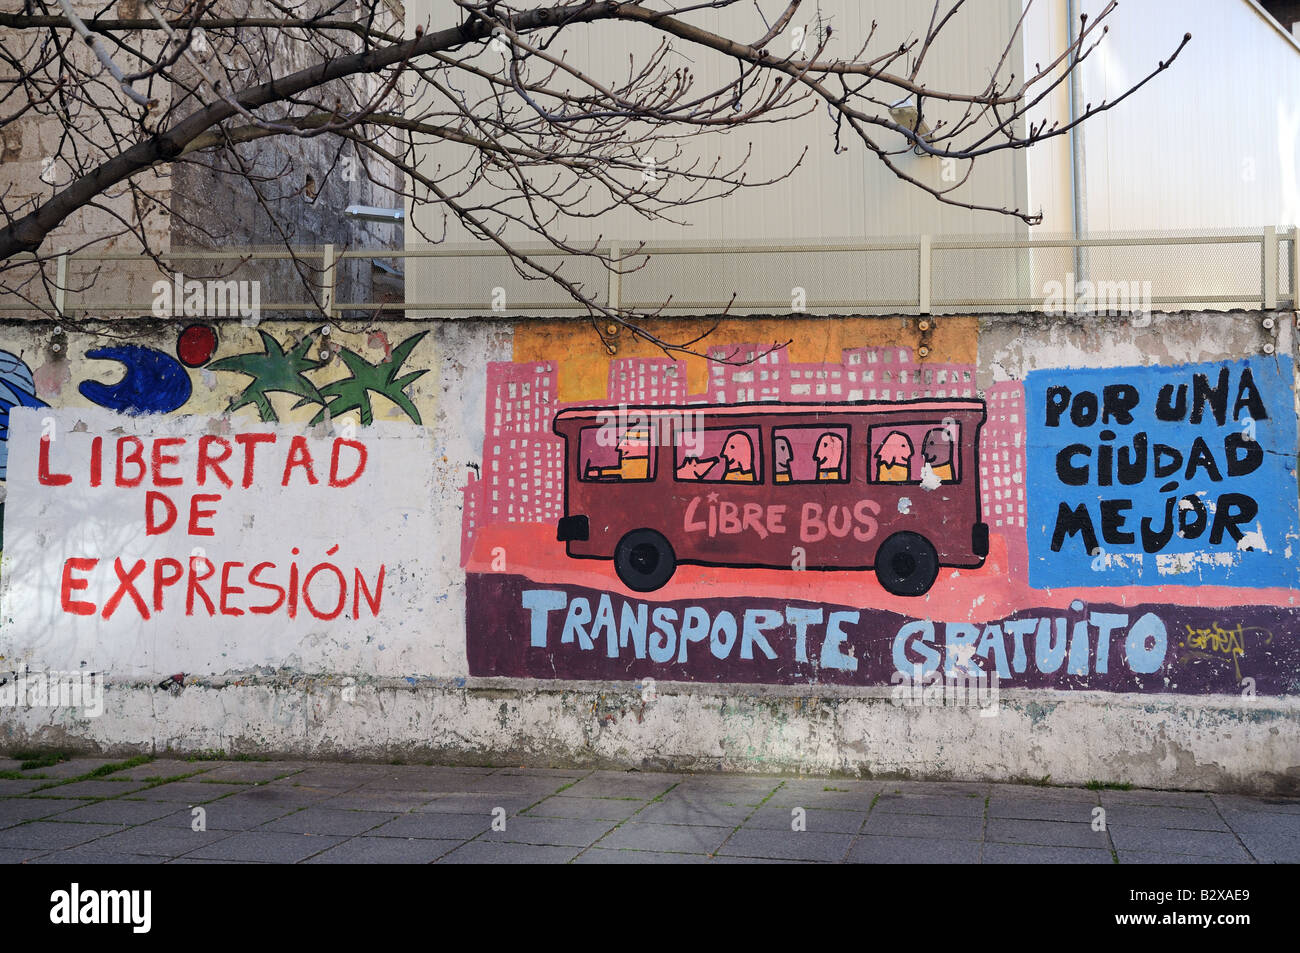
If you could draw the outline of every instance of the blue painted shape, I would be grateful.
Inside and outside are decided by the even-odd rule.
[[[109,385],[96,381],[83,381],[78,389],[85,398],[101,406],[130,415],[171,412],[182,406],[191,397],[192,385],[188,372],[175,358],[155,349],[138,345],[118,345],[93,349],[86,352],[86,358],[118,361],[127,368],[121,381]]]
[[[22,359],[8,351],[0,350],[0,481],[7,478],[8,439],[10,410],[15,406],[32,407],[43,407],[48,405],[35,396],[35,385],[32,373]]]
[[[1227,585],[1237,588],[1300,587],[1300,515],[1297,504],[1297,423],[1293,390],[1294,370],[1290,358],[1255,358],[1211,364],[1089,369],[1052,369],[1032,372],[1026,376],[1027,498],[1030,585],[1036,588],[1140,585]],[[1222,424],[1207,397],[1196,420],[1196,376],[1201,375],[1202,395],[1217,388],[1226,368],[1228,384]],[[1119,414],[1103,420],[1105,387],[1137,399],[1127,424]],[[1119,462],[1137,463],[1142,440],[1145,434],[1145,473],[1131,465],[1121,482]],[[1235,526],[1221,525],[1217,541],[1212,538],[1217,516],[1246,516]],[[1081,527],[1084,513],[1097,542],[1091,552]],[[1059,403],[1068,387],[1070,406],[1054,416],[1052,400]],[[1103,507],[1110,504],[1110,539],[1103,531]],[[1095,421],[1089,397],[1074,403],[1086,391],[1098,399]],[[1163,477],[1155,473],[1156,444],[1160,449]],[[1179,387],[1185,387],[1186,407],[1179,414]]]

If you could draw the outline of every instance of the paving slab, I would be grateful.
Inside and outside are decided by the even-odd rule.
[[[1248,797],[1240,795],[1225,795],[1215,794],[1210,797],[1220,809],[1264,813],[1279,813],[1300,814],[1300,798],[1264,797]]]
[[[554,846],[588,847],[614,828],[615,822],[602,820],[519,816],[508,820],[504,831],[487,830],[477,839],[492,842],[499,841]]]
[[[292,806],[280,804],[256,804],[234,797],[201,805],[184,805],[168,802],[172,808],[180,808],[176,812],[162,817],[152,823],[161,826],[190,830],[199,817],[208,831],[240,831],[251,830],[289,814],[296,809]],[[201,809],[201,816],[194,813],[196,809]]]
[[[1266,863],[1300,864],[1300,836],[1272,831],[1246,831],[1237,833],[1243,844],[1257,862]]]
[[[388,776],[380,766],[348,764],[328,767],[322,766],[308,768],[276,783],[309,788],[327,788],[341,791],[351,789]]]
[[[176,857],[215,843],[233,835],[233,832],[220,830],[194,831],[188,827],[183,828],[171,826],[161,822],[153,822],[124,830],[96,841],[97,848],[105,851]]]
[[[844,833],[824,833],[811,830],[805,831],[742,828],[734,833],[717,852],[719,856],[743,856],[776,859],[792,859],[825,862],[839,862],[844,858],[853,842],[855,835]]]
[[[9,828],[27,821],[61,815],[70,811],[91,803],[87,800],[66,800],[28,797],[0,799],[0,828]]]
[[[873,812],[867,819],[861,830],[863,834],[921,837],[926,838],[980,840],[984,822],[983,816],[895,814]]]
[[[26,776],[30,777],[41,776],[48,779],[64,779],[82,776],[104,765],[121,763],[121,759],[75,758],[69,761],[61,762],[52,765],[21,772]]]
[[[567,863],[579,853],[579,847],[542,846],[512,843],[474,841],[463,845],[440,858],[438,864],[544,864]]]
[[[618,849],[622,848],[692,853],[714,854],[735,828],[730,827],[687,825],[673,825],[649,823],[627,823],[608,834],[598,843],[602,849]]]
[[[218,865],[235,865],[257,862],[214,859],[208,859],[184,857],[178,857],[168,860],[164,859],[163,863],[168,864],[195,864]]]
[[[468,840],[488,830],[494,821],[490,814],[475,814],[471,815],[427,813],[400,815],[369,831],[370,836],[387,837]],[[507,828],[516,823],[521,823],[523,819],[507,820]]]
[[[856,834],[860,831],[867,816],[866,811],[829,810],[816,808],[804,809],[801,819],[806,832]],[[798,808],[774,807],[761,807],[745,820],[742,829],[759,829],[793,831],[795,822],[801,818],[794,813]]]
[[[454,785],[450,784],[441,789],[439,793],[456,794],[491,794],[504,797],[511,796],[529,796],[537,800],[560,792],[573,782],[567,778],[514,775],[494,775],[474,778],[466,778]]]
[[[457,839],[448,840],[358,836],[307,859],[304,864],[430,864],[461,845],[464,841]]]
[[[874,802],[873,813],[882,813],[950,816],[983,817],[985,810],[985,801],[983,797],[969,794],[942,794],[933,796],[913,793],[903,794],[894,793],[886,789]]]
[[[705,864],[710,862],[710,857],[706,854],[675,853],[652,851],[606,849],[593,847],[585,851],[574,860],[574,864],[613,864],[636,865],[649,864],[653,865],[664,864]]]
[[[494,775],[511,775],[559,778],[565,780],[577,780],[592,773],[591,769],[554,767],[508,767],[490,771]]]
[[[457,794],[441,794],[430,800],[422,800],[410,810],[415,813],[449,813],[470,814],[491,813],[493,809],[499,807],[505,810],[507,816],[513,816],[539,802],[541,798],[531,795]]]
[[[1211,861],[1204,857],[1194,855],[1152,851],[1117,850],[1117,855],[1121,864],[1164,864],[1203,865],[1210,862],[1217,864],[1245,864],[1252,862],[1242,857],[1237,859],[1217,858]]]
[[[423,808],[439,796],[429,792],[396,791],[384,790],[367,790],[359,788],[334,795],[326,799],[314,800],[310,802],[332,809],[370,811],[385,813],[405,813]]]
[[[1200,792],[1164,791],[1137,789],[1131,790],[1116,790],[1106,789],[1098,792],[1101,804],[1109,808],[1116,805],[1137,804],[1166,807],[1203,808],[1213,803],[1210,794]]]
[[[764,858],[724,855],[716,855],[708,860],[710,864],[719,865],[756,865],[781,864],[785,865],[796,864],[805,864],[816,863],[812,861],[790,859]]]
[[[313,806],[284,816],[261,825],[256,830],[307,834],[309,833],[352,836],[364,833],[394,819],[399,815],[374,812],[335,810]]]
[[[192,774],[207,771],[204,767],[195,763],[181,760],[167,759],[158,759],[150,762],[114,772],[112,777],[130,780],[152,780]]]
[[[648,803],[629,819],[630,823],[678,824],[735,828],[759,808],[755,805],[743,804],[730,804],[683,798],[666,797],[662,800]]]
[[[0,847],[32,848],[36,847],[53,850],[80,845],[123,829],[118,825],[66,823],[39,820],[8,828],[0,832]]]
[[[134,793],[146,787],[146,782],[125,780],[119,781],[97,779],[73,782],[52,787],[40,792],[48,797],[98,799],[115,798]]]
[[[776,777],[767,777],[700,775],[686,775],[665,797],[676,796],[714,798],[734,803],[759,804],[779,789],[783,779]]]
[[[1190,854],[1205,858],[1226,859],[1249,859],[1235,835],[1227,832],[1152,829],[1111,824],[1107,827],[1116,850],[1135,850]]]
[[[1228,831],[1229,827],[1220,812],[1209,803],[1204,807],[1177,807],[1136,804],[1113,805],[1107,808],[1105,818],[1108,826],[1121,826],[1210,831]],[[1295,815],[1296,832],[1300,834],[1300,815]]]
[[[1109,850],[1110,845],[1105,831],[1094,831],[1090,823],[1067,821],[1035,820],[1014,820],[990,818],[985,831],[985,840],[990,843],[1000,843],[1091,848]]]
[[[910,864],[933,863],[975,864],[979,862],[982,845],[977,841],[893,836],[885,835],[863,835],[855,840],[846,858],[847,863],[872,864]]]
[[[1089,803],[1081,800],[1034,797],[1018,797],[1011,795],[993,795],[989,802],[988,813],[989,819],[1000,818],[1015,820],[1035,820],[1073,822],[1091,822],[1094,810],[1098,807],[1095,801]],[[1134,810],[1148,810],[1145,806]],[[1161,808],[1149,808],[1153,810],[1165,810]]]
[[[218,790],[222,793],[253,803],[272,805],[286,805],[295,807],[324,802],[337,796],[337,790],[323,790],[284,785],[281,781],[272,783],[235,785],[222,783],[205,784],[200,787]]]
[[[95,865],[148,865],[165,863],[167,858],[159,856],[112,852],[94,849],[94,844],[76,847],[42,855],[26,862],[41,865],[56,864]]]
[[[991,784],[984,782],[913,781],[884,781],[882,791],[889,794],[936,796],[957,798],[968,797],[981,800],[990,795]]]
[[[200,804],[240,792],[243,788],[237,785],[213,784],[204,784],[194,780],[183,780],[146,788],[132,792],[128,796],[134,799],[153,801],[163,801],[193,804]]]
[[[1098,791],[1080,787],[998,783],[989,784],[989,795],[995,800],[1006,797],[1013,797],[1019,799],[1032,799],[1081,802],[1096,805],[1100,803]]]
[[[866,811],[883,788],[880,782],[848,782],[829,780],[822,782],[801,780],[787,781],[774,791],[763,803],[768,807],[791,807],[800,806],[807,809],[856,810]]]
[[[0,864],[17,864],[44,855],[45,851],[40,848],[0,848]]]
[[[50,780],[28,779],[18,780],[0,779],[0,797],[10,797],[24,795],[50,784]]]
[[[595,772],[559,792],[561,796],[574,797],[628,798],[642,800],[649,800],[665,793],[680,781],[676,775],[652,775],[636,773],[626,774],[607,772]]]
[[[1300,814],[1246,811],[1227,808],[1218,813],[1229,828],[1237,832],[1257,834],[1265,832],[1300,837]]]
[[[259,831],[236,833],[186,854],[197,859],[214,859],[247,862],[296,863],[343,842],[347,838],[340,836],[317,834],[305,834]]]
[[[442,793],[484,791],[501,791],[505,792],[538,789],[547,791],[568,783],[562,779],[507,775],[496,778],[478,769],[445,768],[425,766],[388,767],[365,781],[365,786],[379,789]]]
[[[583,819],[623,821],[630,817],[645,806],[648,802],[640,800],[594,797],[574,797],[552,796],[527,809],[523,816],[559,817]]]
[[[307,765],[293,762],[229,762],[218,764],[203,773],[203,779],[213,781],[252,782],[267,782],[300,774],[309,769]]]
[[[1062,846],[1046,846],[1015,844],[990,844],[984,846],[982,862],[986,864],[1114,864],[1114,858],[1109,850]]]
[[[56,816],[62,821],[88,822],[124,825],[135,825],[149,822],[182,811],[188,823],[189,811],[173,802],[139,801],[116,799],[85,804],[87,805],[63,812]]]

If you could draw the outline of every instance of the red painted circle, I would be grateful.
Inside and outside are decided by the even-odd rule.
[[[217,337],[215,330],[210,326],[197,324],[186,327],[180,334],[177,346],[177,355],[181,362],[188,367],[198,367],[208,362],[216,351]]]

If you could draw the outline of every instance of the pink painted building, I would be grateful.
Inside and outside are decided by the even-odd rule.
[[[551,432],[551,421],[557,409],[557,371],[555,361],[533,362],[492,362],[488,363],[482,476],[463,487],[462,560],[467,560],[478,531],[485,526],[503,523],[551,523],[562,514],[563,441]]]
[[[687,400],[687,373],[685,361],[668,358],[631,357],[611,360],[607,396],[609,404],[649,405],[683,403]]]
[[[1025,424],[1023,386],[1018,380],[993,384],[986,392],[987,420],[982,432],[981,447],[982,482],[981,493],[983,512],[991,533],[1003,535],[1006,540],[1010,573],[1017,578],[1024,578],[1027,571],[1027,544],[1025,480]]]
[[[733,344],[710,347],[709,378],[705,403],[731,403],[761,401],[776,401],[782,399],[782,387],[789,356],[783,347],[772,351],[772,346],[754,343]],[[754,362],[742,365],[721,363],[722,360]]]
[[[470,470],[467,479],[467,483],[462,489],[461,566],[465,565],[469,558],[481,519],[482,499],[482,482],[474,470]]]

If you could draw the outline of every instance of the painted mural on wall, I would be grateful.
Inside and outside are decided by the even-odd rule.
[[[436,381],[433,328],[399,322],[350,332],[318,325],[195,323],[111,338],[79,331],[57,341],[23,330],[0,355],[0,461],[6,494],[0,654],[33,653],[53,631],[70,668],[90,645],[118,651],[119,672],[206,664],[214,671],[288,661],[364,671],[385,651],[384,672],[425,673],[434,598],[427,582],[456,548],[465,574],[465,659],[472,676],[888,686],[905,677],[996,676],[1005,687],[1201,693],[1299,694],[1295,370],[1287,358],[1246,358],[1188,365],[1044,370],[989,383],[972,318],[944,319],[922,353],[910,322],[862,318],[811,322],[729,319],[708,338],[709,357],[673,358],[627,340],[607,351],[583,322],[529,321],[498,329],[484,381],[467,361],[448,355],[449,380]],[[466,429],[465,408],[484,405],[461,495],[460,534],[433,513],[445,437],[424,430],[443,398],[443,420]]]
[[[978,390],[973,324],[968,337],[923,360],[904,344],[811,341],[784,348],[709,338],[715,361],[647,356],[581,357],[515,330],[516,360],[488,365],[484,452],[463,491],[462,560],[467,572],[467,648],[471,675],[885,686],[907,678],[996,677],[1004,687],[1181,693],[1300,693],[1300,624],[1295,412],[1290,361],[1264,358],[1199,365],[1039,371]]]
[[[367,645],[419,646],[427,619],[428,589],[417,585],[434,559],[430,445],[411,387],[429,370],[407,366],[428,330],[415,331],[394,343],[379,329],[358,336],[319,326],[245,328],[231,324],[178,327],[173,355],[152,335],[143,342],[99,344],[90,334],[45,341],[3,361],[5,530],[4,573],[0,583],[0,656],[69,669],[93,665],[124,673],[191,670],[198,665],[215,672],[289,662],[310,666],[313,651],[324,670],[364,670]]]

